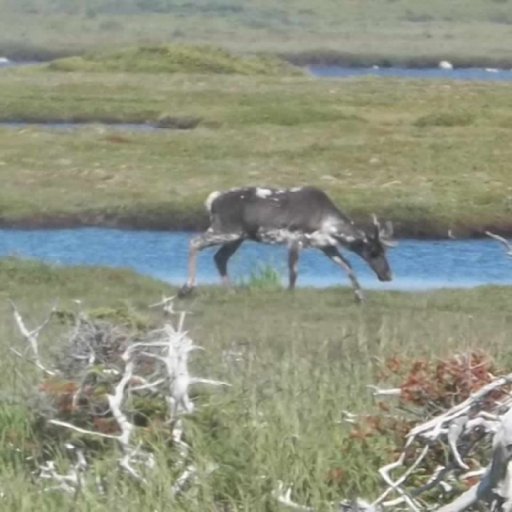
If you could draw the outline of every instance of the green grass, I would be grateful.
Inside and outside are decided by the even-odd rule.
[[[201,394],[198,398],[204,404],[186,424],[200,468],[213,461],[219,465],[211,477],[202,479],[195,499],[175,504],[168,494],[172,475],[160,474],[143,490],[118,477],[113,454],[98,463],[97,469],[105,475],[108,493],[101,498],[90,492],[79,498],[73,510],[155,510],[171,506],[177,510],[213,510],[221,500],[231,505],[227,510],[278,510],[270,495],[277,479],[293,483],[297,499],[319,505],[327,499],[339,499],[356,495],[375,497],[379,483],[374,468],[390,460],[385,441],[379,441],[373,452],[349,439],[350,426],[339,422],[342,409],[358,412],[374,410],[366,385],[376,382],[382,360],[388,356],[437,358],[472,349],[484,349],[497,358],[500,368],[509,369],[512,362],[511,327],[512,289],[493,287],[464,291],[446,291],[418,294],[369,292],[367,304],[357,306],[349,289],[301,290],[291,294],[284,290],[245,288],[229,291],[216,287],[203,287],[190,299],[176,305],[191,311],[186,324],[194,340],[206,349],[192,358],[193,374],[228,381],[233,387]],[[0,436],[10,441],[0,448],[3,511],[69,510],[71,501],[51,493],[40,493],[20,454],[38,453],[23,396],[35,379],[35,369],[15,359],[7,348],[20,343],[6,299],[14,299],[30,327],[37,324],[57,297],[62,309],[77,309],[73,299],[81,298],[85,308],[136,312],[154,322],[160,321],[156,312],[149,313],[145,306],[176,291],[166,285],[122,270],[92,269],[61,269],[11,259],[0,261],[0,340],[1,371]],[[59,348],[63,326],[58,324],[45,333],[41,342],[44,357]],[[334,488],[326,482],[329,469],[343,467],[348,475],[343,486]],[[242,361],[227,362],[223,351],[242,352]]]
[[[241,280],[240,285],[255,290],[276,290],[282,288],[281,275],[278,269],[274,266],[269,264],[263,265],[260,264],[255,270],[251,271],[250,276],[246,279]]]
[[[301,74],[300,70],[275,57],[265,56],[237,56],[222,49],[206,45],[191,46],[187,45],[165,45],[161,46],[149,46],[135,47],[109,52],[88,54],[82,57],[71,57],[54,60],[47,66],[51,71],[105,72],[169,73],[263,75],[274,75]]]
[[[59,120],[156,123],[160,118],[197,120],[196,129],[163,131],[156,134],[110,132],[108,128],[93,126],[69,133],[58,133],[35,126],[20,130],[0,128],[0,217],[3,225],[67,225],[90,224],[161,228],[200,227],[207,223],[202,203],[209,192],[236,186],[257,185],[293,186],[311,184],[325,188],[343,210],[363,221],[373,212],[394,219],[399,235],[445,235],[449,228],[458,236],[478,233],[487,228],[512,232],[512,191],[509,174],[511,157],[512,93],[509,85],[465,82],[378,80],[374,79],[324,80],[292,76],[280,77],[119,73],[58,73],[35,69],[0,73],[0,118],[4,120]]]
[[[27,58],[46,58],[57,55],[71,55],[96,49],[138,44],[157,44],[175,42],[216,44],[238,51],[250,52],[263,51],[292,54],[297,58],[312,60],[332,60],[356,63],[383,64],[389,63],[430,64],[447,57],[458,64],[510,64],[510,28],[512,17],[508,0],[433,0],[427,3],[421,0],[317,0],[313,6],[308,0],[276,3],[269,0],[260,0],[248,3],[242,0],[164,1],[145,1],[83,0],[79,2],[57,2],[53,0],[0,0],[0,53]]]

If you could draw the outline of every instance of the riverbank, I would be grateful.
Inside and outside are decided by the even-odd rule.
[[[383,52],[365,53],[354,48],[352,52],[344,50],[339,50],[337,44],[333,44],[331,49],[329,46],[310,49],[296,50],[296,46],[287,50],[280,48],[268,49],[257,51],[253,48],[247,48],[243,54],[248,56],[256,54],[265,58],[278,58],[297,67],[318,66],[328,67],[333,66],[351,68],[370,68],[376,66],[382,68],[426,69],[438,67],[441,61],[450,62],[453,67],[459,69],[484,68],[512,70],[512,58],[507,55],[496,56],[489,51],[489,54],[475,52],[467,54],[463,52],[435,50],[424,55],[416,53],[390,54]],[[0,45],[0,54],[13,62],[21,63],[46,64],[54,60],[84,56],[97,49],[93,47],[79,47],[71,50],[34,47],[19,43],[14,45],[8,44]],[[216,41],[214,45],[233,50],[238,50],[226,41]],[[113,45],[109,48],[112,52],[117,50],[118,45]],[[195,44],[194,40],[183,42],[187,44]]]
[[[203,209],[178,211],[170,209],[167,205],[162,205],[160,211],[155,211],[156,207],[153,205],[147,208],[142,207],[131,212],[122,212],[118,213],[110,211],[83,212],[72,214],[40,214],[12,219],[0,217],[0,228],[28,230],[39,229],[70,229],[88,227],[100,227],[127,230],[171,231],[205,231],[209,225],[208,215]],[[434,240],[454,238],[460,239],[481,238],[485,237],[485,231],[489,231],[506,236],[512,236],[512,221],[495,222],[490,221],[483,223],[474,222],[470,224],[438,222],[434,219],[406,219],[391,215],[387,215],[386,220],[392,220],[395,238],[426,240]],[[370,224],[369,216],[360,214],[351,216],[356,223],[362,226]]]

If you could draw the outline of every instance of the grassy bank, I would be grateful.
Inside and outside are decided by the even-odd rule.
[[[261,75],[299,75],[303,72],[278,58],[267,56],[246,56],[236,55],[221,48],[209,45],[175,45],[136,46],[112,51],[90,53],[83,56],[72,57],[57,59],[48,64],[47,69],[54,71],[75,72],[114,72],[161,73],[216,74]]]
[[[74,3],[45,0],[0,0],[0,54],[27,59],[77,54],[96,49],[136,44],[180,42],[197,42],[218,44],[237,51],[284,53],[296,59],[322,60],[335,58],[336,62],[345,62],[377,64],[434,62],[448,58],[459,64],[510,65],[509,44],[512,15],[507,1],[455,0],[448,2],[436,0],[426,3],[419,0],[359,0],[318,0],[313,6],[306,0],[301,0],[278,5],[268,0],[248,3],[241,0],[207,0],[199,2],[170,1],[118,2],[111,0],[84,0]]]
[[[270,495],[277,479],[295,483],[295,494],[317,506],[325,500],[359,495],[374,496],[379,484],[374,469],[391,458],[385,441],[362,445],[350,438],[351,426],[340,422],[341,411],[375,411],[366,386],[377,381],[384,359],[394,356],[431,359],[483,347],[499,360],[499,367],[511,369],[512,353],[509,336],[512,323],[511,311],[512,290],[499,288],[414,294],[370,292],[365,306],[356,306],[348,289],[302,290],[292,295],[283,290],[241,289],[230,292],[216,288],[201,288],[193,298],[177,305],[191,311],[187,322],[194,340],[206,349],[194,356],[191,364],[194,374],[227,381],[233,386],[207,395],[207,402],[187,424],[197,461],[215,461],[217,471],[200,482],[195,498],[177,504],[168,500],[169,474],[156,477],[143,489],[120,478],[112,458],[100,461],[97,470],[110,468],[105,481],[107,493],[100,498],[92,493],[78,498],[73,510],[100,510],[108,507],[135,510],[161,509],[172,505],[175,510],[212,510],[222,500],[227,510],[279,510]],[[174,291],[165,285],[124,271],[100,269],[56,269],[33,263],[4,259],[0,264],[0,353],[2,358],[0,416],[3,443],[1,450],[2,510],[68,510],[71,502],[52,493],[41,493],[18,454],[40,453],[29,427],[31,415],[21,394],[29,389],[36,370],[14,359],[9,347],[20,343],[6,298],[16,301],[29,326],[37,324],[57,297],[60,310],[75,310],[78,297],[91,314],[113,320],[136,319],[137,324],[158,325],[159,315],[145,306]],[[65,327],[57,322],[41,340],[43,358],[59,349],[59,334]],[[332,468],[344,468],[344,481],[335,483],[329,480]],[[241,352],[241,361],[229,362],[224,351]]]
[[[316,80],[305,76],[261,77],[206,75],[62,72],[28,69],[0,73],[0,116],[1,120],[143,122],[195,119],[195,129],[162,131],[157,133],[122,133],[95,125],[70,132],[57,132],[37,126],[22,129],[0,128],[0,221],[3,226],[46,226],[101,225],[146,228],[199,228],[207,223],[202,203],[210,191],[248,185],[293,186],[311,184],[326,188],[340,206],[358,219],[367,219],[372,212],[394,220],[399,234],[415,236],[445,236],[449,228],[458,236],[478,233],[487,228],[512,233],[512,190],[509,177],[512,91],[507,84],[485,84],[460,82],[379,80]]]

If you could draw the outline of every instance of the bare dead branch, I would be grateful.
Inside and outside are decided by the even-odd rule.
[[[306,512],[316,512],[312,507],[305,506],[293,501],[291,498],[292,487],[284,488],[284,484],[282,482],[278,482],[278,487],[274,493],[276,500],[281,504],[291,509]]]
[[[170,489],[174,495],[183,494],[198,478],[198,471],[191,457],[191,448],[184,440],[184,423],[181,416],[193,412],[194,404],[189,395],[191,385],[200,384],[219,386],[229,386],[226,382],[191,376],[188,367],[190,354],[201,348],[194,344],[184,329],[185,313],[174,311],[172,298],[165,298],[155,306],[163,306],[165,313],[177,315],[176,324],[168,323],[161,328],[146,333],[132,341],[127,331],[107,323],[91,321],[82,313],[76,314],[74,325],[68,341],[70,346],[68,359],[72,361],[61,376],[64,383],[73,383],[77,387],[70,397],[72,410],[79,410],[81,397],[87,403],[91,388],[98,379],[114,387],[112,392],[102,395],[107,403],[102,403],[100,413],[96,402],[95,417],[106,417],[113,421],[119,433],[108,433],[82,427],[57,417],[47,420],[51,424],[87,436],[92,436],[117,442],[123,452],[118,462],[122,471],[144,486],[148,480],[148,472],[155,468],[156,458],[137,441],[137,428],[132,419],[130,396],[134,393],[150,392],[166,400],[168,404],[167,423],[177,454],[174,469],[181,473]],[[54,461],[47,461],[41,466],[40,475],[42,479],[54,481],[56,485],[48,488],[70,494],[78,492],[82,487],[81,473],[86,471],[84,454],[76,452],[79,462],[66,474],[59,474]],[[41,363],[38,344],[38,335],[50,320],[51,314],[40,326],[33,330],[27,328],[15,305],[11,303],[15,320],[22,335],[26,339],[31,356],[28,360],[38,366],[47,375],[56,376],[59,372],[48,369]],[[25,358],[24,354],[13,349],[18,357]]]
[[[428,502],[420,501],[423,494],[438,489],[440,494],[454,491],[457,481],[462,482],[470,478],[481,477],[479,482],[447,505],[440,508],[438,512],[461,512],[479,502],[487,504],[493,512],[512,512],[512,403],[509,390],[512,383],[512,374],[497,377],[487,374],[492,380],[474,392],[464,401],[413,427],[405,436],[405,445],[397,459],[377,470],[386,486],[378,498],[369,504],[362,504],[358,510],[403,510],[404,506],[414,512],[420,512],[430,509]],[[422,485],[414,485],[414,475],[425,477],[423,462],[433,448],[440,445],[451,454],[451,461],[436,468],[430,478]],[[464,460],[475,447],[485,446],[493,438],[491,462],[484,468],[479,468],[469,471],[469,466]],[[282,504],[297,510],[314,510],[292,501],[290,487],[285,492],[281,483],[275,498]],[[401,388],[382,389],[374,386],[368,386],[376,396],[391,397],[401,395]],[[357,416],[344,410],[342,421],[356,423],[366,415]],[[340,503],[338,510],[357,510],[348,503]],[[396,479],[392,477],[392,473],[402,470]],[[462,364],[465,356],[456,360]]]
[[[512,244],[507,240],[503,237],[493,233],[489,231],[484,231],[487,236],[492,238],[498,241],[503,245],[504,245],[507,256],[512,257]]]
[[[48,375],[53,376],[57,373],[47,369],[42,363],[39,356],[39,352],[38,337],[42,330],[47,326],[51,319],[52,315],[56,309],[55,304],[52,308],[44,321],[39,326],[32,330],[28,330],[20,313],[13,301],[9,300],[9,302],[13,311],[13,315],[20,332],[27,342],[32,352],[32,362],[41,370]]]

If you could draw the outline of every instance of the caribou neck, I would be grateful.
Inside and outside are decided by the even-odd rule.
[[[348,222],[344,219],[340,219],[340,221],[336,223],[335,234],[334,236],[339,244],[351,250],[359,246],[367,240],[367,235],[364,230],[359,228],[351,221]]]

